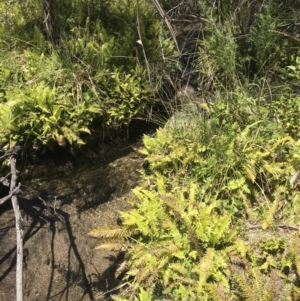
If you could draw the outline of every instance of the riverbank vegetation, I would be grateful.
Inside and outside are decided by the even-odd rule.
[[[300,72],[299,45],[299,3],[295,1],[226,1],[130,1],[46,1],[21,2],[9,1],[0,4],[1,18],[0,42],[1,48],[0,77],[0,138],[3,146],[15,143],[39,146],[83,144],[85,136],[93,131],[93,121],[101,122],[104,128],[126,126],[134,118],[142,118],[160,123],[160,128],[154,136],[144,136],[142,152],[149,168],[142,172],[142,184],[134,190],[136,197],[132,202],[132,210],[122,213],[122,225],[116,228],[96,229],[89,234],[104,239],[98,249],[111,247],[125,252],[125,260],[118,271],[123,290],[116,300],[300,300],[299,220],[300,216],[299,192],[299,111],[300,99],[298,95]],[[188,86],[194,86],[195,94],[187,100],[197,105],[197,110],[188,110],[176,95]],[[172,115],[167,127],[163,124]]]

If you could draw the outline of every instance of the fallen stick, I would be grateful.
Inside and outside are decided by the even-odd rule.
[[[7,201],[8,200],[12,198],[12,196],[17,195],[20,191],[21,184],[19,183],[20,184],[16,187],[14,189],[11,193],[10,191],[10,194],[0,199],[0,205],[1,205]]]
[[[16,255],[16,301],[23,301],[23,272],[22,274],[23,266],[23,238],[24,222],[20,211],[17,197],[15,193],[15,189],[19,190],[20,184],[16,187],[17,178],[16,169],[16,160],[14,156],[10,156],[10,162],[12,177],[11,175],[10,195],[12,194],[11,198],[15,217],[16,225],[17,242]]]

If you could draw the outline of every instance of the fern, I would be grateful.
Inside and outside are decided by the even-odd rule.
[[[130,245],[125,242],[123,243],[119,242],[121,241],[119,240],[114,243],[115,242],[111,242],[103,243],[95,247],[95,249],[99,250],[103,250],[118,251],[118,252],[123,251],[128,251],[128,247],[130,247]]]
[[[127,230],[123,228],[100,228],[92,230],[88,234],[89,236],[101,238],[108,238],[123,237],[128,236],[130,232]]]
[[[207,283],[205,286],[206,290],[210,291],[209,292],[210,297],[215,301],[229,301],[231,300],[227,293],[226,292],[224,288],[221,284],[211,283]]]
[[[272,224],[274,220],[274,216],[277,210],[279,202],[279,199],[276,199],[271,205],[269,209],[265,214],[263,225],[263,229],[267,229]]]
[[[300,241],[299,237],[296,235],[294,235],[290,251],[292,256],[294,260],[294,265],[296,268],[296,272],[299,279],[300,277],[300,254],[299,256]]]

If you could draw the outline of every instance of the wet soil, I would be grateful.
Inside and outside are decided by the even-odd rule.
[[[18,197],[24,220],[24,270],[23,274],[24,288],[24,301],[61,300],[71,301],[104,300],[111,300],[109,291],[114,289],[119,283],[115,276],[115,271],[122,259],[122,255],[116,252],[94,249],[100,241],[88,236],[88,232],[95,228],[120,224],[120,211],[125,211],[129,209],[128,199],[133,197],[131,190],[138,184],[143,158],[135,151],[128,141],[124,140],[110,145],[101,144],[92,150],[85,150],[85,155],[71,162],[67,160],[60,162],[50,158],[38,165],[27,164],[20,169],[19,178],[22,184],[23,193]],[[14,215],[10,203],[0,207],[0,301],[10,301],[15,299],[15,268],[16,236]]]

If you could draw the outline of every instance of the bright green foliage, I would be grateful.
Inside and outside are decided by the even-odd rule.
[[[151,97],[151,90],[149,86],[143,87],[143,79],[147,77],[146,70],[141,69],[137,68],[137,70],[133,70],[125,75],[121,76],[116,72],[107,80],[107,84],[116,88],[108,92],[109,96],[107,98],[106,105],[110,106],[108,107],[106,112],[108,116],[108,124],[116,123],[118,124],[122,123],[127,124],[133,117],[138,115],[139,112],[143,112],[146,108],[149,103],[147,99]]]
[[[299,150],[299,142],[292,129],[280,126],[280,122],[274,122],[272,117],[273,111],[269,109],[276,105],[280,106],[284,103],[280,101],[271,104],[267,103],[263,106],[253,99],[242,96],[239,101],[232,98],[227,103],[221,102],[213,106],[209,119],[198,118],[198,130],[175,131],[168,133],[166,129],[159,130],[156,137],[144,137],[145,149],[143,153],[149,155],[148,159],[153,169],[158,171],[168,178],[175,177],[177,181],[184,183],[187,175],[197,179],[202,194],[209,198],[219,200],[222,207],[239,214],[244,212],[239,210],[247,207],[247,214],[255,218],[265,216],[265,227],[272,223],[272,217],[277,209],[278,204],[289,192],[288,182],[292,175],[297,171],[299,162],[297,158]]]
[[[227,259],[230,255],[245,256],[247,247],[238,237],[239,229],[229,229],[232,223],[231,216],[219,214],[215,203],[206,204],[199,201],[199,192],[195,184],[186,187],[187,191],[166,193],[162,178],[157,183],[159,191],[153,192],[139,188],[134,190],[138,200],[133,204],[135,209],[123,214],[125,231],[121,229],[104,229],[93,230],[89,235],[106,238],[117,233],[126,238],[131,243],[127,245],[132,251],[128,265],[130,270],[127,275],[135,278],[134,290],[140,287],[147,288],[154,299],[156,285],[160,283],[164,288],[164,295],[173,297],[179,300],[197,300],[197,296],[208,296],[206,289],[206,282],[217,280],[229,291],[229,284],[226,274],[228,263]],[[105,243],[98,248],[112,248],[111,244]],[[115,248],[121,242],[115,242]]]
[[[157,92],[163,76],[162,70],[171,73],[177,64],[171,59],[176,53],[167,32],[152,5],[146,1],[131,1],[127,0],[109,1],[93,1],[77,0],[49,1],[49,16],[45,19],[42,1],[29,2],[9,1],[0,4],[0,104],[3,108],[0,112],[1,129],[0,138],[3,144],[11,140],[47,144],[55,141],[62,145],[75,143],[83,144],[82,133],[88,133],[91,122],[96,119],[111,127],[118,127],[124,124],[128,124],[133,117],[146,114],[157,101]]]
[[[298,122],[293,123],[293,127],[287,127],[287,121],[298,112],[298,106],[288,105],[298,100],[293,98],[288,102],[280,100],[270,102],[262,99],[255,99],[239,93],[235,94],[231,93],[229,97],[222,99],[211,105],[208,113],[186,113],[193,122],[181,127],[168,127],[159,129],[154,137],[144,136],[144,148],[141,152],[146,155],[153,173],[149,175],[144,175],[145,183],[134,190],[137,199],[132,202],[133,207],[129,212],[123,213],[123,226],[117,231],[127,247],[127,280],[133,279],[129,291],[141,299],[147,290],[149,300],[273,300],[286,300],[293,297],[297,301],[298,291],[298,237],[288,239],[284,234],[285,225],[299,224],[300,215],[299,196],[297,192],[298,180],[290,181],[298,173],[299,158]],[[96,230],[98,237],[107,238],[107,229]],[[286,108],[286,114],[279,114],[281,108]],[[112,247],[105,243],[98,248]],[[175,114],[173,118],[183,118]],[[290,226],[294,231],[298,228]]]
[[[274,270],[269,274],[271,275],[266,275],[260,272],[259,269],[253,268],[249,272],[245,272],[237,269],[233,274],[233,276],[237,284],[237,294],[243,298],[242,300],[253,301],[258,301],[265,300],[263,301],[282,300],[286,300],[287,295],[283,296],[283,285],[280,281],[279,277]]]
[[[223,83],[224,82],[227,86],[234,85],[233,81],[237,72],[237,65],[236,61],[237,51],[237,45],[234,40],[234,36],[228,24],[224,28],[223,24],[216,24],[208,30],[213,30],[215,34],[210,34],[202,41],[199,49],[200,55],[199,60],[198,58],[196,69],[199,70],[199,78],[201,82],[205,85],[210,84],[218,84],[219,81]]]
[[[88,125],[92,121],[96,114],[101,113],[100,107],[91,101],[89,96],[86,92],[79,95],[73,86],[61,85],[69,77],[63,71],[57,57],[53,54],[50,58],[27,51],[24,54],[25,57],[23,62],[17,60],[14,64],[13,59],[3,62],[0,66],[2,73],[7,74],[6,83],[6,87],[2,102],[0,103],[2,124],[0,136],[3,143],[9,138],[15,141],[29,140],[30,141],[35,140],[44,144],[52,140],[56,141],[61,145],[65,145],[67,140],[70,144],[75,143],[82,144],[83,142],[79,136],[81,132],[89,133]],[[13,67],[13,70],[6,69],[11,62]]]
[[[287,79],[297,81],[297,67],[293,66],[288,71],[284,66],[292,64],[297,54],[296,40],[293,36],[296,26],[283,26],[287,20],[297,20],[299,5],[294,1],[286,0],[279,4],[271,0],[258,2],[244,1],[238,3],[234,1],[218,2],[203,0],[184,3],[196,12],[190,16],[198,16],[196,29],[201,28],[193,52],[197,52],[196,59],[188,66],[180,65],[180,56],[174,46],[174,38],[178,34],[177,27],[167,13],[175,33],[170,33],[152,1],[136,0],[97,1],[93,0],[48,0],[50,12],[44,11],[43,0],[24,1],[8,0],[0,3],[0,103],[10,103],[0,113],[0,120],[4,125],[1,129],[1,141],[5,142],[10,138],[24,141],[29,139],[45,143],[54,140],[64,145],[64,141],[83,143],[81,132],[87,132],[92,120],[99,119],[107,126],[114,127],[129,123],[133,117],[150,115],[151,109],[160,101],[158,95],[171,96],[178,83],[177,75],[181,68],[192,68],[193,84],[202,90],[214,89],[221,86],[229,90],[235,88],[242,82],[248,82],[254,79],[256,84],[263,75],[267,84]],[[48,109],[53,113],[46,113],[43,108],[38,108],[40,102],[35,92],[40,93],[44,88],[56,95],[48,102]],[[11,97],[17,97],[18,106],[35,107],[33,114],[19,110],[16,116],[6,114],[12,108]],[[178,10],[181,16],[181,1],[160,1],[160,5],[169,13]],[[27,121],[28,127],[21,123]],[[178,37],[178,43],[184,37]],[[37,103],[31,105],[30,100]]]

